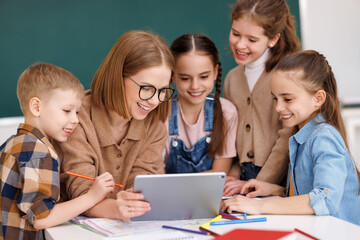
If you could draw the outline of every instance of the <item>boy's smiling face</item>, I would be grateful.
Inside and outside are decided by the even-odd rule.
[[[36,127],[40,129],[44,135],[59,142],[65,142],[70,135],[73,131],[79,122],[78,116],[81,106],[81,95],[74,90],[70,89],[56,89],[51,91],[48,95],[48,97],[43,100],[40,99],[39,110],[39,114],[37,122]]]

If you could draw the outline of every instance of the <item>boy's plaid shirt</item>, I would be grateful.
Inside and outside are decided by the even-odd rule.
[[[9,138],[0,148],[0,173],[1,193],[0,208],[1,206],[0,219],[1,228],[0,231],[0,239],[43,239],[43,231],[36,231],[33,227],[34,219],[40,219],[48,216],[50,211],[58,200],[60,195],[59,182],[59,166],[60,162],[58,156],[49,140],[37,129],[29,125],[20,123],[17,134]]]

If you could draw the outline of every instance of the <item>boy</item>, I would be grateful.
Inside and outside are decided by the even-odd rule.
[[[112,177],[108,172],[100,175],[86,194],[66,202],[55,204],[60,198],[59,170],[60,160],[49,140],[53,139],[59,142],[65,142],[79,122],[77,114],[81,107],[81,101],[84,94],[84,88],[77,78],[67,71],[54,65],[45,63],[39,63],[29,67],[23,72],[18,80],[17,93],[21,108],[25,118],[25,123],[19,125],[17,134],[10,137],[0,148],[0,176],[1,186],[0,239],[44,239],[43,231],[36,231],[63,223],[80,214],[104,199],[106,194],[114,190],[114,182]]]

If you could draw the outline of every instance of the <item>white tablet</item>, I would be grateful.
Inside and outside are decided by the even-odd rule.
[[[143,215],[130,219],[134,221],[161,220],[181,220],[188,219],[211,218],[217,216],[221,202],[222,195],[226,174],[222,172],[214,173],[198,173],[178,174],[136,175],[134,183],[134,192],[142,192],[146,201],[150,202],[151,210]]]

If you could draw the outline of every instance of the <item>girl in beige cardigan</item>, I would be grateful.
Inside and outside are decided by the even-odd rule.
[[[232,25],[229,38],[229,42],[235,61],[239,65],[230,71],[225,79],[224,96],[236,105],[239,116],[239,122],[236,142],[238,157],[237,164],[241,169],[241,173],[227,178],[224,190],[224,195],[228,196],[239,192],[245,181],[254,178],[273,183],[280,183],[285,176],[288,164],[288,140],[292,133],[292,129],[282,129],[279,117],[274,108],[273,99],[271,95],[269,82],[272,70],[281,58],[300,49],[299,41],[296,35],[287,4],[284,0],[239,0],[232,11]],[[240,174],[242,180],[238,179]]]

